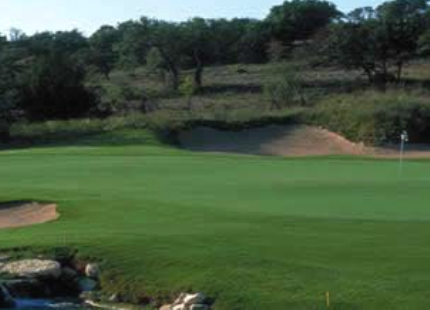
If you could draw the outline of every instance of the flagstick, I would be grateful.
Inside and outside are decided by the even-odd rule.
[[[409,140],[408,133],[405,131],[403,131],[401,135],[401,143],[399,161],[399,176],[400,178],[403,174],[404,158],[405,149],[405,145]]]

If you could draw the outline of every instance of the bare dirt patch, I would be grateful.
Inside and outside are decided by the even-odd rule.
[[[399,156],[399,150],[398,146],[377,147],[367,147],[362,143],[354,143],[337,134],[321,128],[302,125],[295,125],[283,126],[273,125],[261,128],[249,129],[235,132],[233,131],[223,131],[205,127],[196,128],[188,131],[181,132],[178,137],[180,143],[183,148],[194,151],[206,152],[282,156],[289,157],[308,156],[347,155],[381,157],[382,158],[395,158]],[[424,145],[408,145],[405,155],[408,158],[423,158],[430,157],[430,146]]]
[[[0,203],[0,229],[13,228],[21,227],[44,223],[58,219],[59,215],[57,211],[57,205],[48,203],[24,202],[11,202],[7,203]]]

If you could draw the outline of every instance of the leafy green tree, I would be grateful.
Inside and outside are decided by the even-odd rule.
[[[202,87],[204,66],[211,61],[211,54],[213,47],[213,42],[212,31],[210,21],[200,18],[195,18],[187,22],[180,24],[185,42],[183,51],[183,55],[191,60],[191,65],[195,68],[194,81],[194,86],[197,90]]]
[[[36,33],[34,36],[26,37],[20,41],[25,41],[25,45],[31,55],[35,56],[46,55],[52,53],[60,53],[69,57],[75,57],[84,50],[88,49],[88,40],[77,29],[72,31],[46,32]],[[18,39],[11,42],[18,42]]]
[[[249,32],[257,23],[254,19],[242,18],[235,18],[230,20],[224,19],[219,19],[211,20],[212,39],[213,47],[211,54],[212,62],[214,64],[230,64],[237,63],[244,54],[244,48],[248,47],[256,41],[256,37],[251,37],[255,34]],[[248,36],[245,41],[244,39],[247,34]]]
[[[145,18],[142,18],[140,22],[145,29],[146,37],[149,47],[158,50],[159,54],[163,60],[163,66],[168,74],[170,78],[170,86],[174,91],[178,90],[180,82],[179,83],[180,73],[180,65],[184,42],[181,30],[177,23],[173,23]]]
[[[165,68],[165,64],[163,59],[158,49],[154,48],[151,48],[147,54],[146,57],[146,64],[148,68],[154,71],[163,70],[164,70],[168,68]]]
[[[64,55],[57,53],[37,57],[26,64],[26,70],[21,73],[19,77],[18,86],[19,96],[18,105],[25,113],[27,118],[33,120],[62,119],[69,119],[87,115],[96,103],[96,99],[92,93],[85,87],[85,70],[79,66],[70,58]]]
[[[335,5],[327,1],[313,0],[294,0],[290,1],[286,1],[281,5],[273,7],[266,21],[271,25],[273,38],[284,43],[286,45],[290,45],[298,40],[306,40],[312,37],[316,32],[329,24],[334,20],[340,17],[341,13],[337,9]]]
[[[15,79],[15,72],[13,66],[13,61],[6,56],[7,42],[5,37],[0,37],[0,142],[8,141],[10,136],[10,127],[12,123],[13,119],[13,112],[16,107],[16,89],[14,81]]]
[[[119,39],[114,48],[118,55],[118,65],[122,68],[126,69],[135,67],[145,65],[147,55],[151,47],[148,41],[150,29],[147,26],[146,22],[128,21],[119,24],[117,28],[119,35]]]
[[[91,52],[91,62],[108,80],[110,77],[110,73],[118,62],[118,54],[115,49],[115,45],[119,42],[120,38],[119,31],[118,33],[117,29],[111,26],[103,26],[91,36],[89,40]]]
[[[249,22],[245,29],[244,33],[241,36],[237,49],[237,62],[244,63],[265,63],[268,59],[268,53],[267,47],[271,40],[269,23],[257,20],[249,20]]]
[[[417,55],[419,40],[428,24],[428,12],[429,8],[426,0],[396,0],[383,4],[375,10],[368,8],[358,9],[349,14],[346,21],[331,25],[320,38],[319,42],[318,55],[325,55],[326,61],[336,63],[348,69],[363,69],[371,83],[385,86],[388,82],[401,80],[404,63]]]
[[[394,0],[383,4],[377,8],[377,12],[380,22],[379,27],[384,34],[384,37],[387,41],[387,53],[393,62],[396,69],[396,75],[397,81],[401,79],[404,63],[413,58],[416,54],[419,42],[419,38],[423,35],[425,29],[427,29],[430,21],[428,0]]]

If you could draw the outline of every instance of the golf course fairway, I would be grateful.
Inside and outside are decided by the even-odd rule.
[[[289,159],[266,157],[192,153],[153,143],[136,145],[129,141],[123,145],[111,146],[88,142],[65,146],[32,148],[0,152],[0,201],[31,200],[56,202],[61,217],[55,222],[23,228],[0,230],[0,251],[16,247],[73,247],[83,254],[101,259],[104,273],[116,281],[103,283],[108,290],[142,298],[154,296],[161,298],[172,296],[183,290],[202,291],[215,300],[214,310],[326,309],[325,293],[330,292],[332,309],[350,310],[411,309],[429,309],[430,302],[430,161],[407,161],[400,176],[397,161],[356,158],[317,158]]]

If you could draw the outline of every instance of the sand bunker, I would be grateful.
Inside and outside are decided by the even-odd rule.
[[[11,202],[9,203],[0,203],[0,229],[21,227],[44,223],[54,220],[58,219],[59,215],[57,212],[57,206],[54,204],[44,204],[32,202]]]
[[[179,134],[179,140],[181,145],[186,149],[194,151],[208,152],[284,156],[288,157],[299,156],[353,155],[362,156],[368,156],[388,158],[395,158],[399,156],[399,150],[397,146],[376,148],[368,147],[361,143],[354,143],[337,134],[321,128],[302,125],[295,125],[283,126],[273,125],[261,128],[251,129],[236,132],[228,131],[223,131],[205,127],[196,128]],[[430,157],[430,146],[424,146],[408,145],[406,153],[406,157],[411,158]]]

